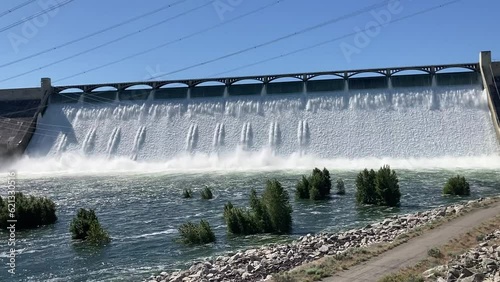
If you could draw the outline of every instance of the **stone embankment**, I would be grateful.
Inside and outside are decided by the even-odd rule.
[[[442,207],[423,212],[413,214],[399,215],[388,218],[381,222],[368,225],[363,228],[334,234],[328,233],[322,233],[314,235],[308,234],[289,244],[264,246],[257,249],[251,249],[228,254],[196,263],[187,270],[170,273],[164,272],[157,276],[152,276],[148,281],[164,282],[225,281],[260,281],[270,279],[272,274],[288,270],[323,257],[341,254],[350,249],[364,247],[377,243],[392,242],[399,236],[417,228],[447,216],[455,215],[463,210],[483,201],[483,199],[446,207]]]
[[[494,232],[489,234],[484,237],[483,242],[474,248],[461,255],[456,259],[451,261],[446,265],[439,266],[428,270],[422,274],[428,281],[434,281],[445,282],[449,281],[458,282],[477,282],[481,281],[490,282],[500,282],[500,246],[497,245],[500,240],[500,228]]]

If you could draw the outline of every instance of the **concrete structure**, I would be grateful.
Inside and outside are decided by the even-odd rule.
[[[123,91],[135,86],[145,86],[153,90],[158,90],[170,84],[182,84],[189,88],[194,88],[199,85],[205,83],[218,83],[222,86],[232,86],[241,81],[255,81],[267,85],[278,79],[285,78],[295,79],[304,83],[314,81],[313,79],[324,76],[332,76],[342,80],[352,81],[363,80],[363,78],[356,78],[357,75],[364,74],[378,74],[379,77],[372,78],[374,86],[386,87],[389,85],[388,81],[402,71],[418,71],[428,75],[432,78],[439,76],[441,71],[453,68],[460,68],[471,71],[474,73],[479,73],[479,64],[474,63],[468,64],[457,64],[424,66],[401,67],[378,69],[353,70],[307,73],[298,73],[273,75],[255,76],[229,77],[225,78],[213,78],[186,80],[175,80],[136,82],[112,83],[85,85],[80,85],[58,86],[54,87],[54,92],[59,93],[66,90],[71,89],[79,90],[86,93],[90,93],[102,87],[109,87],[113,88],[117,91]]]
[[[421,87],[452,85],[480,85],[482,80],[484,87],[488,89],[490,108],[500,140],[500,123],[498,115],[500,102],[500,94],[494,78],[498,77],[500,82],[500,63],[491,63],[491,53],[482,51],[479,63],[402,67],[375,69],[354,70],[283,74],[272,75],[198,79],[111,83],[84,85],[52,86],[49,78],[42,79],[40,88],[0,90],[0,157],[17,155],[24,152],[35,130],[37,118],[44,113],[48,103],[99,103],[124,100],[140,100],[153,99],[157,100],[208,97],[223,97],[251,95],[272,95],[300,93],[304,94],[378,88]],[[105,87],[114,90],[101,91]],[[410,74],[403,72],[411,70]],[[136,89],[139,85],[143,89]]]
[[[49,97],[52,92],[51,81],[47,78],[43,78],[41,88],[18,89],[0,90],[0,167],[5,160],[17,155],[21,155],[25,150],[35,131],[37,119],[45,110]]]
[[[499,141],[500,143],[500,90],[500,62],[492,62],[491,57],[491,51],[484,51],[480,53],[480,65],[483,84],[484,89],[488,92],[488,101],[491,113],[492,119],[497,135]]]

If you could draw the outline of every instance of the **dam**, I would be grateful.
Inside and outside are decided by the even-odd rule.
[[[0,138],[3,155],[9,156],[25,154],[31,158],[63,158],[69,156],[106,160],[119,158],[142,162],[164,162],[169,160],[202,157],[208,165],[215,158],[226,159],[236,155],[240,158],[308,157],[333,159],[392,158],[396,159],[454,157],[470,157],[499,155],[500,134],[498,113],[500,102],[498,88],[500,73],[499,63],[491,61],[491,52],[482,52],[478,63],[342,71],[245,77],[84,85],[52,86],[48,78],[42,80],[42,88],[0,91],[2,113],[2,132]]]
[[[52,85],[50,78],[43,78],[38,88],[0,90],[0,172],[16,174],[16,190],[30,195],[46,197],[56,202],[58,220],[54,225],[20,232],[16,238],[16,254],[17,279],[24,281],[149,281],[151,276],[188,268],[193,262],[278,242],[290,242],[310,233],[335,232],[362,228],[391,216],[423,213],[428,210],[475,199],[498,196],[500,179],[500,152],[499,109],[500,63],[491,61],[491,52],[481,52],[478,63],[338,71],[329,72],[183,80],[112,83],[85,85]],[[328,168],[333,182],[343,178],[346,194],[317,202],[292,200],[293,229],[290,235],[234,236],[228,234],[223,212],[228,201],[239,207],[248,207],[248,194],[253,188],[261,195],[268,179],[278,179],[292,198],[298,181],[315,167]],[[401,193],[401,206],[396,208],[358,206],[355,199],[357,174],[364,168],[378,168],[386,163],[397,171]],[[68,229],[79,208],[93,208],[113,241],[97,251],[73,240]],[[178,228],[188,221],[197,222],[203,219],[210,223],[217,239],[212,245],[193,247],[180,244]],[[442,195],[442,188],[448,179],[459,174],[470,180],[471,196],[466,198]],[[0,240],[0,261],[7,263],[10,246]],[[201,200],[200,193],[207,186],[215,192],[212,200]],[[194,197],[188,200],[182,197],[183,189],[192,189]],[[0,281],[8,281],[12,278],[8,272],[0,272]],[[3,186],[2,197],[7,194],[7,186]]]

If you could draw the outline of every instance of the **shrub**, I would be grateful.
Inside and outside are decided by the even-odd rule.
[[[213,198],[213,194],[210,188],[206,186],[202,191],[201,194],[202,199],[208,200]]]
[[[400,203],[401,194],[399,188],[398,179],[395,171],[391,170],[389,166],[383,166],[377,173],[373,170],[369,171],[366,169],[358,174],[356,181],[356,201],[361,204],[373,204],[385,206],[398,206]]]
[[[356,181],[356,189],[357,187],[356,196],[356,201],[361,204],[377,204],[377,197],[375,187],[375,183],[376,173],[373,169],[369,171],[366,169],[358,174]]]
[[[192,190],[190,189],[184,189],[183,194],[183,198],[192,198],[193,194]]]
[[[230,202],[225,205],[224,210],[224,216],[229,232],[235,234],[244,234],[244,235],[260,233],[274,233],[279,234],[291,232],[292,222],[292,208],[289,202],[289,197],[288,193],[282,186],[280,182],[276,180],[272,180],[267,182],[265,190],[261,198],[258,197],[256,192],[253,188],[250,195],[250,210],[246,210],[234,207]]]
[[[82,240],[97,244],[106,243],[110,241],[109,235],[107,233],[101,226],[95,213],[92,209],[87,210],[85,209],[79,209],[76,216],[72,221],[70,225],[70,230],[73,239]]]
[[[288,192],[284,189],[279,181],[275,180],[268,180],[266,186],[266,188],[262,196],[261,202],[265,206],[265,210],[267,210],[270,221],[272,228],[271,233],[289,233],[292,228],[292,208],[289,202],[289,197]]]
[[[440,249],[436,248],[432,248],[428,250],[427,254],[432,257],[437,258],[439,258],[443,256],[443,255]]]
[[[14,195],[15,199],[13,203],[15,206],[9,206],[9,198],[5,199],[0,198],[0,228],[5,230],[9,225],[6,220],[13,219],[17,220],[16,229],[30,229],[45,225],[52,224],[57,221],[57,217],[55,213],[56,209],[55,204],[52,200],[42,197],[26,196],[20,192],[16,192]],[[9,215],[13,213],[15,217],[13,218]]]
[[[449,179],[443,189],[443,193],[446,194],[452,195],[469,196],[470,194],[470,186],[469,184],[463,176],[458,175],[455,177],[453,177]]]
[[[337,181],[337,194],[340,195],[344,195],[346,194],[344,181],[340,178]]]
[[[401,194],[399,188],[398,179],[395,171],[390,169],[391,168],[387,165],[379,169],[376,176],[375,184],[378,200],[379,205],[395,207],[393,206],[399,206],[400,202]]]
[[[201,220],[199,224],[194,224],[190,222],[185,223],[178,228],[181,238],[182,242],[186,244],[205,244],[215,242],[216,238],[208,222],[203,220]]]
[[[231,202],[228,202],[224,208],[224,218],[229,232],[234,234],[238,234],[247,235],[259,233],[259,229],[257,228],[257,224],[253,216],[249,211],[238,208],[233,206]]]
[[[309,199],[309,183],[308,179],[304,176],[302,176],[302,179],[297,183],[296,188],[296,198],[303,199]]]
[[[330,195],[331,189],[331,181],[329,172],[325,167],[322,172],[319,168],[315,168],[310,176],[308,177],[303,176],[301,180],[297,183],[296,188],[296,197],[300,199],[321,200],[326,198]]]

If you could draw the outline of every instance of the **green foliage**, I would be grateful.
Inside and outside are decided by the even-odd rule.
[[[330,194],[332,185],[329,172],[325,167],[322,172],[319,168],[315,168],[310,176],[307,177],[303,176],[301,180],[297,183],[296,188],[296,198],[302,199],[321,200],[327,198]]]
[[[52,200],[42,197],[26,196],[20,192],[16,192],[10,199],[14,203],[9,203],[9,196],[5,199],[0,198],[0,229],[6,229],[9,225],[7,222],[8,219],[17,219],[16,229],[30,229],[45,225],[52,224],[57,221],[57,217],[55,213],[56,209],[55,204]],[[10,213],[15,214],[15,218],[11,218]],[[15,201],[14,201],[13,197],[15,197]]]
[[[249,211],[238,208],[233,206],[231,202],[228,202],[224,208],[224,217],[229,232],[235,234],[241,234],[246,235],[255,234],[259,232],[256,221],[253,216]]]
[[[443,255],[440,249],[438,248],[432,248],[428,250],[427,254],[430,256],[435,258],[439,258],[443,256]]]
[[[309,183],[308,179],[304,176],[302,176],[302,179],[297,183],[296,188],[296,198],[301,199],[309,199]]]
[[[96,244],[106,243],[110,241],[109,235],[107,233],[101,226],[96,215],[94,210],[79,209],[76,216],[72,221],[70,225],[70,231],[72,234],[72,238],[75,239],[87,241]]]
[[[377,173],[373,170],[369,171],[366,169],[358,174],[356,181],[356,201],[361,204],[372,204],[386,206],[398,206],[400,203],[401,194],[399,188],[398,179],[395,171],[391,170],[389,166],[383,166]]]
[[[186,244],[205,244],[215,242],[216,238],[208,222],[202,219],[199,224],[194,224],[190,222],[185,223],[178,228],[181,238],[182,242]]]
[[[468,196],[470,195],[470,186],[469,184],[463,176],[458,175],[455,177],[453,177],[449,179],[443,189],[443,193],[451,195]]]
[[[234,207],[230,202],[225,205],[224,210],[224,216],[229,232],[235,234],[242,234],[244,235],[262,233],[277,233],[275,234],[290,233],[292,226],[292,216],[291,218],[292,209],[289,201],[289,197],[288,193],[277,180],[267,181],[265,190],[261,198],[258,197],[256,192],[253,188],[250,194],[250,210],[246,210]]]
[[[393,207],[395,206],[399,206],[400,202],[401,194],[399,189],[398,178],[395,171],[390,169],[388,165],[381,167],[377,173],[375,181],[375,185],[378,199],[378,204],[384,206],[389,206]]]
[[[336,186],[337,190],[337,194],[340,195],[345,195],[346,193],[345,189],[345,185],[344,181],[340,178],[337,180],[337,184]]]
[[[182,196],[183,194],[183,198],[192,198],[193,194],[192,190],[190,189],[184,189]]]
[[[376,173],[373,169],[369,171],[366,169],[358,174],[356,181],[356,189],[357,187],[356,196],[356,201],[361,204],[377,204],[377,197],[376,193],[375,184]]]
[[[201,194],[202,199],[207,200],[211,199],[213,198],[213,194],[210,188],[206,186],[202,191]]]
[[[285,233],[289,233],[292,228],[292,208],[289,202],[289,197],[288,192],[284,189],[279,181],[275,180],[268,180],[266,186],[266,188],[262,196],[261,202],[267,211],[271,224],[272,228],[271,232],[280,234]]]

